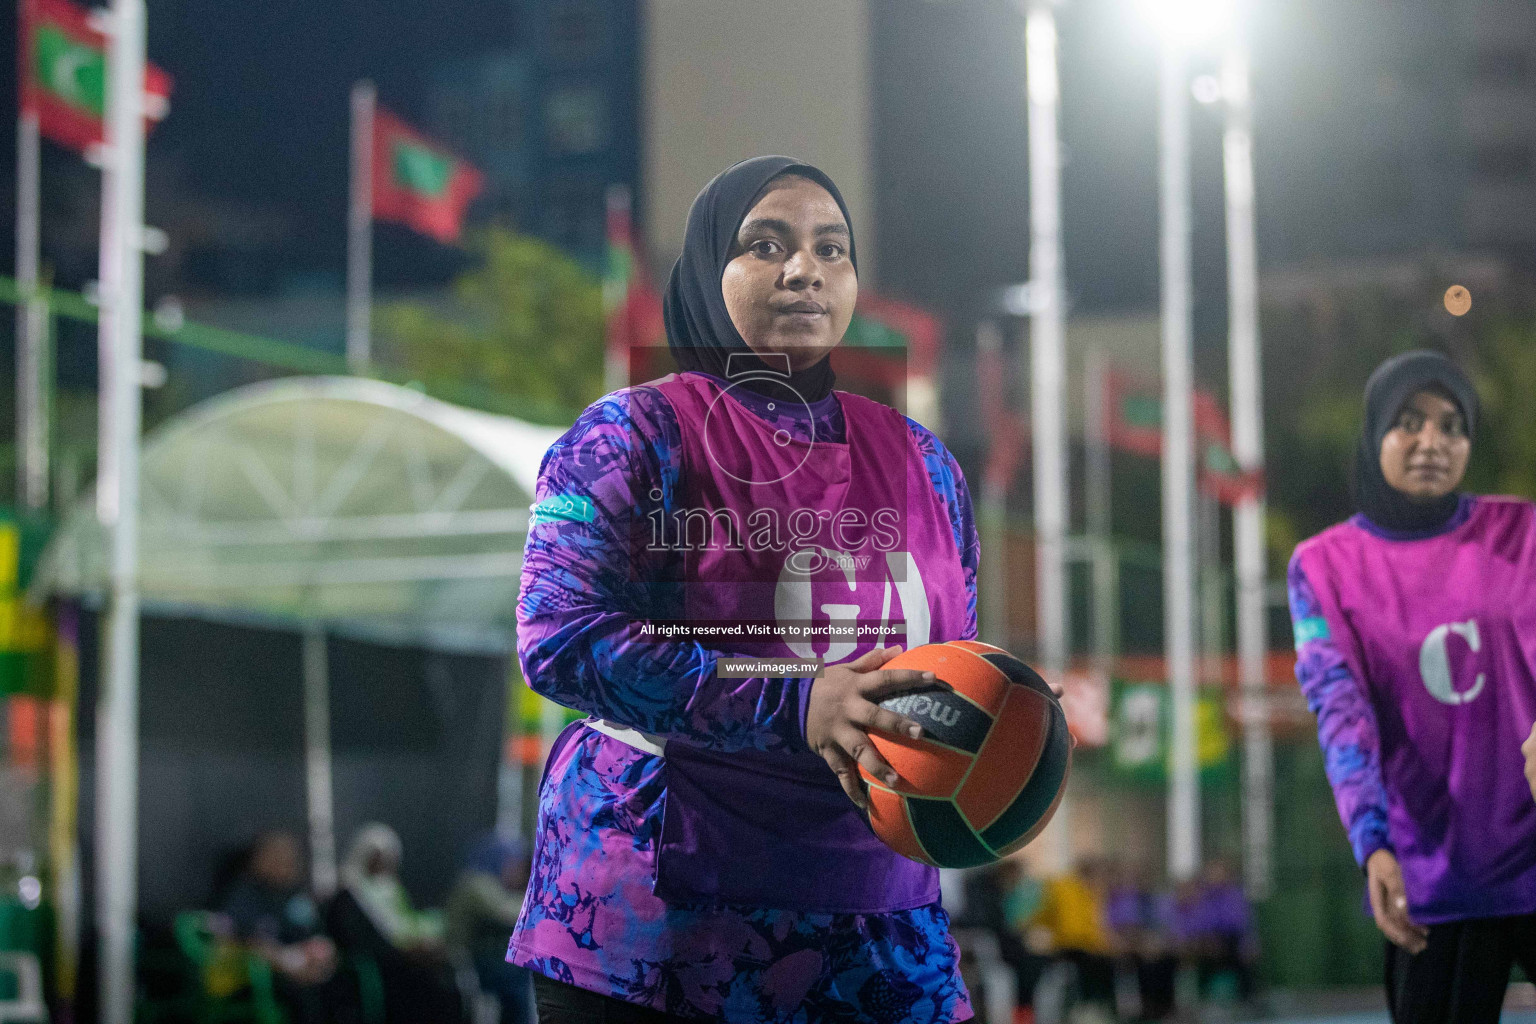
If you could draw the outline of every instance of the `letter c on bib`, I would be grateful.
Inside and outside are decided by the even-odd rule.
[[[1464,691],[1458,691],[1454,686],[1446,642],[1450,633],[1455,632],[1463,637],[1474,654],[1480,650],[1480,636],[1476,620],[1470,619],[1465,622],[1442,624],[1431,630],[1421,646],[1419,663],[1422,680],[1429,693],[1437,700],[1448,705],[1461,705],[1469,703],[1482,692],[1486,681],[1485,673],[1478,673],[1472,686]]]

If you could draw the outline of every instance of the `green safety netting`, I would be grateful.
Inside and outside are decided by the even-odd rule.
[[[323,621],[382,640],[503,651],[511,644],[519,568],[536,476],[543,453],[562,430],[450,405],[407,388],[356,377],[300,377],[269,381],[233,391],[190,409],[147,435],[142,450],[140,585],[145,605],[179,608],[214,618]],[[89,596],[102,590],[107,578],[106,546],[91,494],[69,513],[45,554],[35,584],[45,593]]]

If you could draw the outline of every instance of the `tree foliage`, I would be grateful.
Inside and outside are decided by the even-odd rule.
[[[377,331],[387,360],[430,387],[471,385],[490,389],[504,397],[567,410],[571,416],[602,394],[604,318],[600,281],[564,253],[545,242],[501,228],[490,228],[471,236],[469,244],[481,263],[453,283],[449,302],[403,301],[384,306],[376,312]]]

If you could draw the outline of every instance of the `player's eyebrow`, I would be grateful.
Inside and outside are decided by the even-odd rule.
[[[783,235],[793,234],[793,228],[788,222],[777,218],[757,218],[744,223],[740,231],[741,235],[751,235],[760,233],[771,232]],[[849,232],[845,224],[838,222],[819,225],[814,228],[814,234],[819,237],[831,234],[835,234],[847,237]]]

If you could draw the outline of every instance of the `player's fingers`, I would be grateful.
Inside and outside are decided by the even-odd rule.
[[[847,662],[847,667],[859,672],[868,672],[876,670],[888,660],[891,656],[886,653],[888,649],[877,647],[868,652],[851,662]]]
[[[949,689],[948,685],[939,681],[933,672],[913,669],[886,669],[867,673],[860,681],[856,691],[865,699],[877,702],[881,699],[907,690],[925,687],[938,687]]]
[[[897,773],[880,754],[868,734],[856,729],[850,728],[839,737],[839,744],[847,754],[855,760],[869,775],[893,787],[898,781]]]
[[[855,805],[862,809],[867,807],[867,797],[864,787],[864,783],[858,772],[854,761],[839,747],[830,745],[821,752],[824,759],[837,777],[844,792]]]
[[[1410,952],[1416,952],[1417,938],[1394,918],[1389,916],[1378,918],[1377,925],[1390,942]]]
[[[1388,937],[1397,945],[1412,954],[1416,954],[1422,951],[1427,945],[1427,931],[1417,926],[1412,925],[1406,918],[1394,917]]]
[[[1413,922],[1410,916],[1406,894],[1401,885],[1388,884],[1385,914],[1390,923],[1391,929],[1389,936],[1397,944],[1412,953],[1420,952],[1425,945],[1428,933],[1427,929]]]
[[[1428,935],[1428,929],[1412,920],[1405,892],[1394,897],[1392,907],[1393,911],[1403,928],[1419,939],[1425,939]]]
[[[874,730],[893,735],[917,739],[923,734],[920,723],[868,701],[862,701],[849,719],[868,730]]]
[[[1370,890],[1372,914],[1378,928],[1393,944],[1406,949],[1411,943],[1411,938],[1406,929],[1392,911],[1391,900],[1384,885],[1371,885]]]

